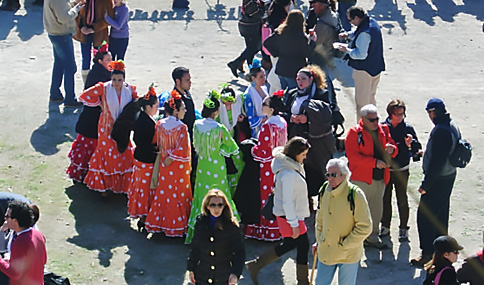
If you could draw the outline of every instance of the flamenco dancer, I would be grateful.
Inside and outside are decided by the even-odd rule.
[[[146,220],[146,227],[147,231],[155,233],[163,232],[167,237],[182,237],[186,234],[192,199],[192,193],[190,181],[191,165],[191,151],[188,127],[181,121],[185,115],[186,111],[186,107],[179,92],[173,89],[170,97],[164,104],[163,108],[168,116],[159,121],[156,130],[156,139],[159,149],[160,163],[158,172],[153,175],[157,175],[157,186],[148,216]]]
[[[70,178],[75,183],[80,182],[82,183],[89,169],[88,163],[96,148],[98,136],[97,130],[102,107],[98,106],[94,107],[84,106],[76,125],[75,129],[78,134],[76,140],[74,141],[68,156],[70,160],[70,164],[66,172]],[[111,56],[108,50],[108,44],[105,42],[97,49],[93,49],[93,64],[92,68],[89,72],[84,89],[88,89],[97,83],[111,81],[111,72],[110,70]]]
[[[144,227],[146,216],[148,215],[152,201],[153,191],[150,187],[151,178],[154,164],[157,154],[157,149],[155,133],[156,124],[154,117],[157,114],[159,101],[154,87],[150,86],[148,93],[143,97],[137,100],[142,110],[134,124],[134,133],[133,138],[136,145],[134,153],[134,163],[133,172],[128,190],[128,212],[131,218],[139,218],[137,225],[138,231],[142,231]]]
[[[267,120],[262,126],[258,136],[259,137],[258,144],[252,148],[252,155],[255,161],[260,162],[260,202],[259,206],[261,210],[265,204],[270,193],[272,192],[274,184],[274,175],[271,168],[271,164],[274,158],[273,153],[274,148],[285,145],[287,141],[287,123],[279,114],[283,112],[285,108],[282,98],[284,95],[284,90],[279,90],[269,97],[267,97],[263,100],[262,107],[263,114],[267,116]],[[259,224],[247,224],[245,231],[245,237],[268,241],[273,241],[281,239],[278,226],[276,220],[267,220],[261,215]]]
[[[123,61],[116,61],[111,62],[112,72],[112,80],[105,83],[99,83],[85,91],[79,98],[85,105],[90,107],[101,106],[102,110],[98,126],[98,144],[93,156],[89,162],[90,167],[84,182],[89,189],[103,193],[103,197],[107,195],[106,191],[110,190],[115,193],[126,193],[128,189],[133,168],[133,156],[130,145],[122,154],[118,150],[115,141],[111,138],[111,133],[114,123],[121,113],[124,107],[133,100],[137,98],[136,87],[125,82],[125,66]]]

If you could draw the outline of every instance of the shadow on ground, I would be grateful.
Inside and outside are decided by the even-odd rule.
[[[0,11],[0,40],[5,40],[10,33],[15,28],[15,32],[18,33],[19,38],[23,41],[27,41],[31,39],[34,35],[41,35],[44,31],[42,19],[42,8],[29,3],[24,7],[26,12],[25,15],[21,15],[17,12],[11,11]]]
[[[81,108],[73,108],[63,109],[62,106],[57,103],[49,103],[48,119],[33,132],[30,138],[30,142],[36,151],[46,155],[53,155],[60,151],[59,150],[58,146],[66,142],[72,142],[77,135],[75,132],[74,127],[77,121]]]

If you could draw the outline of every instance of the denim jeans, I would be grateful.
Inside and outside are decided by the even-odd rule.
[[[90,34],[85,36],[85,43],[81,42],[81,46],[82,64],[82,70],[90,70],[91,60],[91,50],[93,46],[93,34]]]
[[[326,265],[318,260],[316,280],[315,285],[331,285],[337,267],[339,269],[338,276],[338,283],[336,284],[343,285],[352,285],[356,284],[356,279],[358,270],[359,262],[348,264],[343,263],[332,265]]]
[[[73,35],[70,34],[59,36],[48,35],[53,47],[54,63],[52,73],[52,78],[50,92],[50,99],[56,100],[63,98],[60,89],[63,78],[64,80],[65,102],[70,103],[75,102],[74,83],[74,76],[77,70],[74,54],[72,36]]]
[[[351,31],[351,23],[348,21],[347,16],[347,11],[348,9],[356,4],[356,2],[355,0],[355,4],[346,4],[338,3],[338,14],[342,25],[345,31]]]
[[[111,54],[112,58],[112,60],[124,60],[125,55],[129,41],[129,38],[114,38],[110,37],[109,40],[109,50]]]

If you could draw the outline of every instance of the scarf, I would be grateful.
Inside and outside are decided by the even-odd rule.
[[[219,121],[230,131],[237,125],[237,121],[238,117],[241,113],[242,109],[242,101],[240,96],[236,96],[236,101],[232,104],[231,108],[232,114],[232,122],[231,124],[228,116],[228,112],[225,105],[221,101],[220,107]]]
[[[95,11],[95,0],[91,0],[85,5],[87,6],[86,23],[87,25],[91,25],[94,23]]]
[[[121,97],[119,101],[117,93],[110,80],[105,86],[106,90],[106,100],[109,110],[114,121],[118,118],[121,113],[123,109],[128,103],[132,101],[131,88],[127,83],[123,84],[120,97]]]
[[[262,109],[262,100],[266,97],[268,96],[267,86],[263,86],[261,87],[262,89],[264,94],[264,98],[262,98],[257,90],[251,85],[247,90],[247,92],[251,98],[252,100],[255,112],[254,116],[261,117],[263,116]]]
[[[301,114],[300,109],[302,104],[305,100],[313,98],[317,88],[315,83],[311,83],[313,84],[301,90],[298,86],[296,96],[292,104],[291,109],[291,114],[293,114],[297,115]]]

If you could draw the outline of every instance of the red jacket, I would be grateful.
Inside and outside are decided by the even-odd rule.
[[[372,138],[370,133],[364,129],[363,120],[360,119],[359,124],[351,128],[348,133],[345,140],[345,148],[350,170],[352,174],[350,178],[353,181],[361,181],[370,184],[372,183],[373,171],[376,165],[377,160],[374,156],[374,148]],[[384,150],[386,144],[390,143],[394,150],[393,154],[391,156],[393,159],[398,153],[398,149],[395,144],[395,143],[391,137],[390,132],[387,125],[382,124],[378,124],[378,138]],[[389,181],[390,177],[390,172],[389,168],[384,168],[384,181],[386,185]],[[359,136],[361,136],[360,143],[359,142]]]
[[[0,259],[0,271],[9,277],[11,285],[20,285],[43,284],[44,268],[47,258],[45,243],[45,238],[40,231],[33,229],[30,230],[21,234],[13,241],[11,248],[10,262]]]

